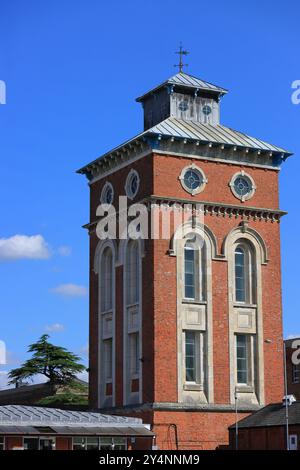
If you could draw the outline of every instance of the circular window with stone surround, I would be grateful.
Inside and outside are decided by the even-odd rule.
[[[252,177],[248,174],[242,171],[233,175],[229,185],[234,196],[243,202],[252,198],[256,190],[256,186]]]
[[[112,184],[108,182],[106,182],[101,192],[100,200],[102,204],[112,204],[114,197],[114,190]]]
[[[139,188],[140,183],[140,179],[139,175],[136,170],[131,169],[127,177],[125,185],[125,191],[128,198],[132,200],[137,195]]]
[[[203,191],[208,181],[203,171],[199,167],[194,164],[184,167],[179,177],[181,184],[185,191],[186,191],[192,195],[195,195]]]

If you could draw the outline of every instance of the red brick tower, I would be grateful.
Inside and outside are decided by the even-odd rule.
[[[162,449],[212,449],[228,443],[227,427],[235,422],[235,403],[239,411],[239,418],[269,402],[280,401],[283,395],[282,349],[282,324],[279,221],[283,213],[278,206],[278,174],[282,162],[291,154],[281,148],[220,125],[220,100],[227,90],[181,72],[138,99],[144,107],[144,132],[116,148],[79,170],[88,177],[90,188],[90,221],[87,225],[90,237],[90,405],[108,412],[142,416],[151,423],[157,435],[157,446]],[[153,228],[155,216],[149,212],[152,205],[165,205],[159,221],[171,212],[171,233],[142,240],[124,236],[124,228],[111,239],[101,240],[95,231],[103,215],[97,208],[101,202],[114,206],[123,222],[134,220],[134,205],[141,202],[147,209],[149,227]],[[176,212],[191,203],[193,210],[180,225],[172,223]],[[133,212],[126,213],[118,196],[127,196],[127,203]],[[194,209],[200,203],[204,220],[199,219]],[[135,224],[142,233],[141,224]]]

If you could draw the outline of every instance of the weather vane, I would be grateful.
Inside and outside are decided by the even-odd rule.
[[[188,64],[184,64],[183,61],[183,56],[185,56],[189,54],[189,51],[185,50],[183,50],[182,45],[182,43],[180,43],[179,51],[174,52],[177,54],[179,54],[179,64],[175,64],[174,67],[179,67],[179,72],[182,72],[184,66],[188,66]]]

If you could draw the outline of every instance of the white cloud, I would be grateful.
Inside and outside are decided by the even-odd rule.
[[[80,355],[87,357],[88,357],[89,353],[89,346],[87,343],[85,346],[81,347],[79,351]]]
[[[61,245],[63,246],[58,247],[57,251],[60,256],[66,257],[71,255],[71,251],[72,251],[71,247],[70,247],[66,245]]]
[[[62,324],[58,323],[53,323],[55,324],[47,325],[46,324],[45,330],[48,332],[59,332],[63,331],[65,327]]]
[[[75,284],[62,284],[50,290],[54,293],[60,295],[66,296],[79,297],[86,296],[87,294],[87,288],[83,286]]]
[[[0,260],[7,260],[30,259],[48,259],[51,255],[49,247],[42,235],[34,235],[30,236],[24,235],[15,235],[9,238],[0,238]]]

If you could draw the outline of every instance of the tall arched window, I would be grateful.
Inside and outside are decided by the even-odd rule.
[[[126,301],[127,305],[137,304],[139,300],[139,249],[138,242],[132,239],[128,244],[127,248],[126,259]]]
[[[100,288],[101,308],[101,312],[105,312],[111,310],[112,306],[112,284],[113,280],[112,271],[112,254],[111,249],[107,247],[104,251],[102,255],[101,261],[100,282]]]
[[[255,294],[256,290],[255,285],[255,258],[254,251],[251,246],[247,243],[242,242],[238,242],[235,247],[234,259],[235,265],[235,301],[237,302],[253,304],[255,303]]]
[[[141,306],[140,291],[141,277],[140,250],[139,241],[135,240],[129,240],[126,247],[125,270],[125,298],[124,339],[125,371],[124,377],[125,383],[125,392],[124,403],[128,404],[139,402],[141,386],[141,364],[140,360],[141,356]]]
[[[115,309],[114,288],[115,284],[114,273],[114,255],[111,247],[108,246],[103,249],[100,260],[99,281],[99,294],[100,298],[99,307],[99,346],[100,364],[99,379],[100,401],[100,406],[111,406],[114,402],[114,360],[115,356],[114,335]]]
[[[206,251],[205,242],[196,238],[193,240],[187,240],[184,246],[184,290],[183,297],[190,300],[199,301],[205,300],[206,265]]]

